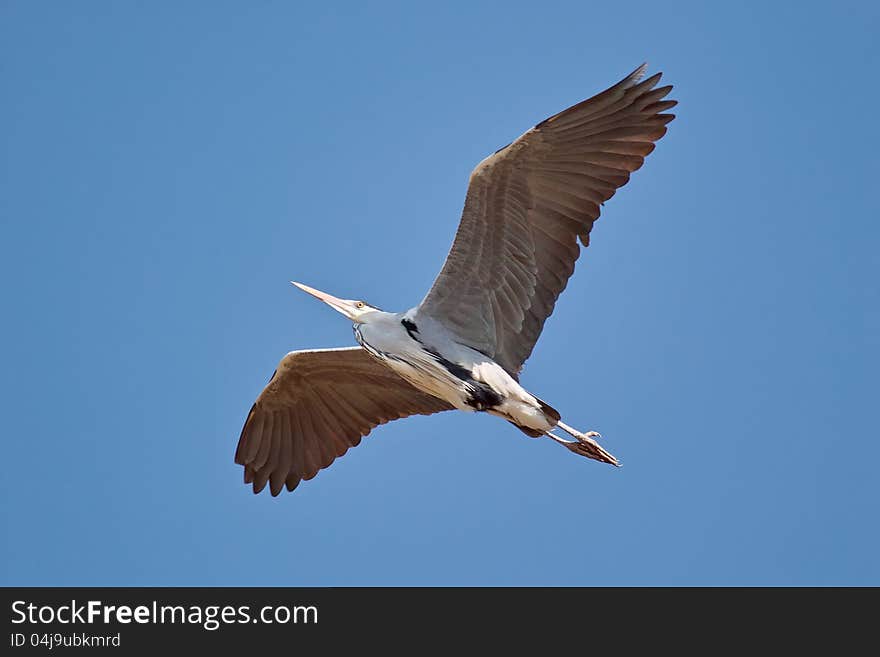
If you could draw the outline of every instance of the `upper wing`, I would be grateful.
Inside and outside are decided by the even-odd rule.
[[[310,479],[359,442],[377,425],[414,414],[430,414],[452,408],[447,402],[421,392],[370,356],[360,347],[290,352],[282,359],[275,373],[252,407],[242,430],[235,456],[235,462],[245,466],[244,483],[253,483],[254,493],[259,493],[269,481],[272,495],[278,495],[285,484],[291,492],[301,481]]]
[[[577,238],[586,247],[589,243],[589,233],[600,212],[600,205],[629,180],[630,173],[638,169],[675,115],[662,113],[677,103],[663,100],[672,86],[655,88],[661,73],[640,82],[647,65],[642,65],[624,80],[605,91],[543,121],[509,145],[481,162],[472,172],[463,213],[454,242],[440,273],[418,309],[445,324],[461,341],[493,358],[515,377],[533,349],[544,324],[571,275],[580,252]]]

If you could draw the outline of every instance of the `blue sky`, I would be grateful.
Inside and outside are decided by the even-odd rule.
[[[291,3],[5,3],[0,4],[2,295],[0,398],[3,412],[2,585],[785,585],[880,584],[877,381],[880,329],[877,77],[877,3],[454,3],[315,6]],[[449,413],[384,425],[317,478],[278,498],[251,494],[232,458],[242,421],[281,356],[291,349],[354,344],[349,323],[287,283],[292,279],[398,311],[417,304],[440,268],[456,228],[470,168],[536,122],[620,79],[644,60],[674,85],[678,117],[645,166],[607,206],[575,275],[525,370],[522,382],[577,426],[599,430],[624,465],[620,471],[570,454],[546,440],[531,440],[495,417]]]

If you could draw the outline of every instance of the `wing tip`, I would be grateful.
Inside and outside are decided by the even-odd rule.
[[[248,464],[244,470],[244,484],[250,486],[253,495],[258,495],[268,488],[272,497],[278,497],[285,489],[289,492],[295,491],[302,479],[294,473],[290,474],[283,480],[277,480],[273,481],[270,475],[262,474],[258,471]],[[264,476],[268,477],[264,480]]]
[[[648,68],[648,63],[649,62],[645,61],[640,65],[631,73],[623,81],[627,81],[633,84],[640,82],[646,73]]]

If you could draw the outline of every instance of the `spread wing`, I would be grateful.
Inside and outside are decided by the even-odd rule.
[[[417,414],[427,415],[453,408],[447,402],[421,392],[370,356],[360,347],[290,352],[282,359],[275,373],[252,407],[242,430],[235,456],[235,462],[244,466],[244,482],[253,484],[254,493],[260,493],[268,482],[273,496],[279,495],[285,484],[290,492],[303,480],[310,479],[355,445],[376,426],[400,418]]]
[[[677,104],[663,99],[673,87],[656,87],[660,73],[640,82],[646,68],[644,64],[618,84],[597,95],[543,121],[508,146],[481,162],[472,172],[461,221],[450,254],[418,311],[437,319],[458,336],[459,340],[491,357],[515,377],[531,353],[545,323],[574,269],[582,245],[587,247],[592,226],[599,216],[601,204],[612,196],[642,164],[675,115],[661,113]]]

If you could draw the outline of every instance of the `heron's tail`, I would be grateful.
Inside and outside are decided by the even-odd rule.
[[[544,414],[548,422],[553,426],[557,424],[561,418],[561,416],[559,412],[541,399],[536,398],[541,410]]]
[[[539,405],[540,410],[551,429],[557,425],[561,417],[558,411],[542,400],[535,398]],[[507,417],[509,422],[515,426],[528,436],[536,438],[545,435],[547,430],[537,429],[523,425]]]

